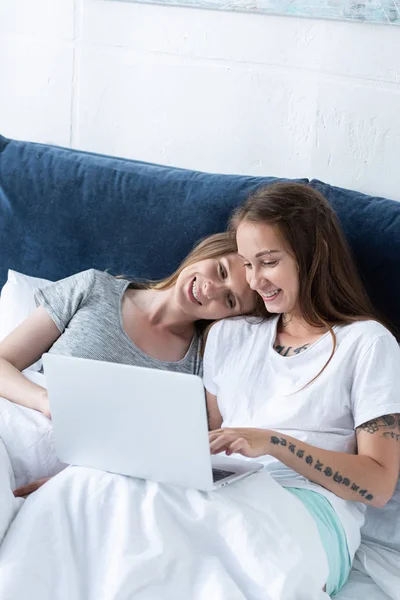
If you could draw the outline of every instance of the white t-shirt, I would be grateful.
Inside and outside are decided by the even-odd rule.
[[[375,321],[363,321],[344,326],[334,326],[337,346],[334,356],[323,372],[314,382],[303,389],[323,368],[333,349],[332,335],[327,333],[301,353],[288,357],[283,356],[274,350],[278,320],[277,316],[261,323],[253,318],[237,318],[220,321],[213,326],[208,336],[204,359],[204,385],[209,392],[217,397],[219,409],[223,419],[222,427],[256,427],[277,431],[317,447],[339,452],[356,453],[356,441],[355,428],[372,419],[389,413],[400,413],[400,349],[395,339],[387,329]],[[271,456],[265,456],[260,459],[274,478],[283,485],[311,489],[324,495],[333,506],[347,534],[349,552],[352,558],[360,542],[360,529],[364,520],[365,504],[344,500],[321,486],[311,482]]]

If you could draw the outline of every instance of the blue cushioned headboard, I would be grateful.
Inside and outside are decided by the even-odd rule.
[[[275,178],[211,174],[110,157],[39,144],[9,140],[0,136],[0,287],[5,282],[8,268],[31,275],[55,280],[88,268],[109,269],[114,274],[120,273],[137,278],[160,278],[172,272],[197,241],[209,234],[224,230],[230,211],[257,187],[273,182]]]
[[[45,145],[10,140],[0,136],[0,287],[4,284],[9,268],[31,275],[55,280],[88,268],[109,269],[113,274],[122,273],[135,278],[160,278],[170,273],[198,240],[211,233],[224,230],[231,210],[244,200],[257,187],[271,183],[276,178],[211,174],[98,155]],[[347,236],[369,292],[376,305],[400,330],[400,203],[380,198],[373,198],[314,180],[310,183],[325,195],[337,213]]]
[[[377,197],[372,197],[356,192],[332,186],[317,180],[312,180],[311,185],[317,189],[328,199],[338,216],[345,234],[349,242],[368,292],[374,304],[393,324],[400,333],[400,202]]]

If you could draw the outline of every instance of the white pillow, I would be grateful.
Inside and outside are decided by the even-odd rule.
[[[43,287],[51,283],[49,280],[37,278],[25,275],[9,269],[8,274],[8,279],[1,292],[0,305],[0,342],[35,310],[36,306],[33,293],[36,288]],[[29,370],[39,371],[41,368],[41,359],[29,367]]]

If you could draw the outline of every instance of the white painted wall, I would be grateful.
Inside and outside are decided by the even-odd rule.
[[[211,171],[269,175],[317,177],[334,184],[400,200],[400,27],[382,26],[199,10],[195,9],[100,0],[0,0],[0,132],[11,137],[51,143],[154,162]]]

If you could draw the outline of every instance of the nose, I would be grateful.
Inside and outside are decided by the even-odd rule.
[[[264,279],[260,274],[259,270],[257,269],[253,269],[246,272],[247,277],[247,281],[251,289],[256,291],[256,290],[260,289],[262,283],[264,283]]]
[[[205,281],[203,288],[203,292],[206,297],[210,300],[215,299],[219,297],[223,291],[223,286],[222,282],[217,282],[210,279]]]

